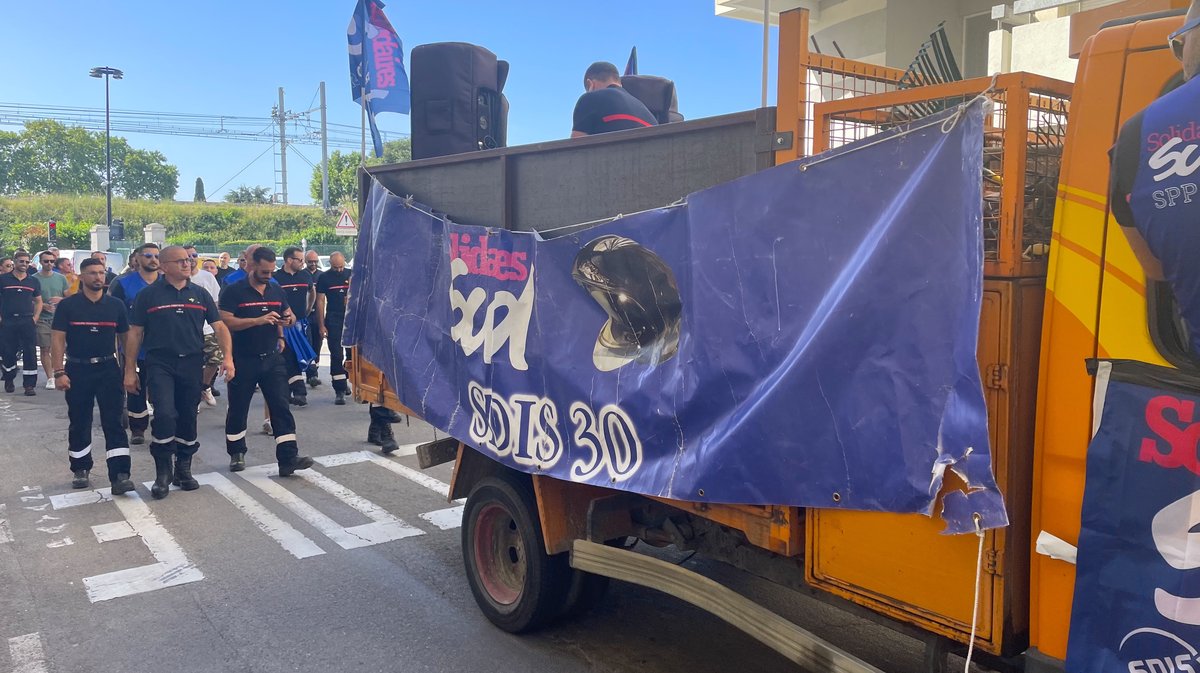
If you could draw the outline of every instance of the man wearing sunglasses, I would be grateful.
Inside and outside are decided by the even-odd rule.
[[[14,381],[18,371],[17,362],[18,350],[23,353],[23,387],[25,396],[34,396],[37,379],[36,342],[36,326],[43,307],[40,285],[34,274],[29,274],[30,254],[24,251],[19,251],[13,256],[14,270],[0,277],[0,314],[4,315],[0,327],[0,344],[3,348],[0,358],[5,392],[11,393],[15,391]]]
[[[134,256],[137,263],[133,265],[136,270],[117,278],[110,287],[111,295],[125,303],[127,311],[131,316],[137,294],[159,279],[160,272],[160,250],[158,244],[146,243],[134,250]],[[150,422],[150,413],[146,402],[145,351],[137,353],[137,367],[140,384],[135,392],[127,392],[127,412],[131,437],[130,443],[134,445],[145,444],[144,436]]]
[[[63,300],[69,286],[69,279],[57,270],[58,257],[55,252],[48,250],[38,254],[40,269],[35,275],[40,285],[43,307],[37,326],[37,340],[41,355],[42,367],[47,379],[47,389],[53,389],[52,365],[51,361],[52,329],[51,329],[54,313],[59,302]]]

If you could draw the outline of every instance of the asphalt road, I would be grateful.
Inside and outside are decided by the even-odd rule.
[[[404,671],[705,673],[795,671],[786,661],[711,615],[651,590],[615,582],[603,604],[586,615],[532,635],[512,636],[492,627],[477,610],[463,575],[457,511],[438,490],[451,477],[448,464],[419,474],[412,454],[386,458],[366,442],[367,408],[358,404],[336,407],[328,382],[311,393],[310,406],[296,411],[302,453],[323,458],[305,478],[270,478],[274,443],[251,422],[247,473],[229,474],[223,441],[224,397],[199,417],[201,447],[192,470],[205,484],[200,490],[153,501],[145,484],[153,479],[153,464],[145,447],[134,447],[133,466],[138,496],[105,497],[104,491],[71,491],[66,452],[66,410],[62,393],[40,389],[36,398],[0,395],[0,673],[99,671],[148,672]],[[922,648],[916,641],[794,593],[715,564],[679,555],[678,560],[714,576],[886,671],[920,672]],[[415,421],[394,426],[402,446],[434,439],[433,429]],[[91,481],[96,490],[109,486],[100,459]],[[250,417],[261,421],[261,405],[256,401]],[[94,447],[104,446],[97,427]]]

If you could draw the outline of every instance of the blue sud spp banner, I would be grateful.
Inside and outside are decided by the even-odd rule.
[[[373,183],[363,214],[344,342],[381,368],[405,405],[442,430],[498,461],[524,471],[646,494],[696,501],[850,508],[932,514],[945,470],[954,470],[970,487],[946,496],[943,511],[950,533],[1006,525],[1004,505],[992,475],[985,404],[975,356],[982,289],[981,178],[982,102],[802,162],[790,163],[689,195],[685,204],[636,214],[548,240],[534,234],[459,225]]]
[[[1200,459],[1196,453],[1200,439],[1200,376],[1133,361],[1102,361],[1092,363],[1096,370],[1096,406],[1100,408],[1098,428],[1089,447],[1066,668],[1073,673],[1195,673],[1200,667],[1200,534],[1193,529],[1200,523]]]

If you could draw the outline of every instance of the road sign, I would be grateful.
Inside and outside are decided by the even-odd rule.
[[[343,211],[335,227],[335,233],[340,236],[356,236],[358,232],[356,224],[347,211]]]

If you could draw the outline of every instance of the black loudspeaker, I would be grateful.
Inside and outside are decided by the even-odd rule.
[[[682,121],[684,117],[678,112],[678,105],[675,85],[673,81],[662,77],[643,75],[626,75],[621,78],[621,84],[627,91],[642,102],[655,117],[659,124]]]
[[[508,102],[502,92],[509,70],[508,62],[497,59],[492,52],[480,46],[464,43],[435,43],[415,47],[411,53],[411,133],[412,159],[419,159],[506,146]]]

